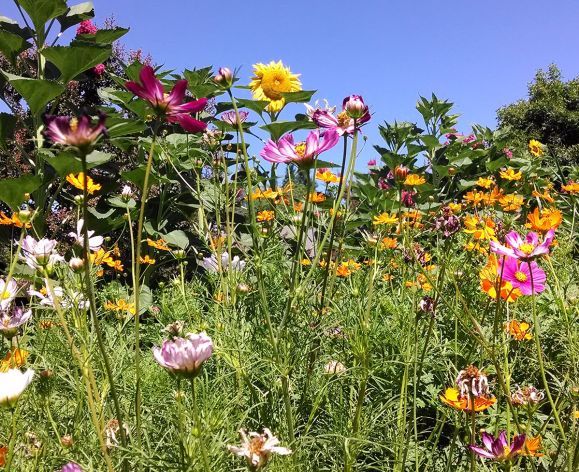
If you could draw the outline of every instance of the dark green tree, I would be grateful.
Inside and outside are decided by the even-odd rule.
[[[538,70],[533,81],[528,86],[528,98],[500,108],[497,113],[499,128],[511,130],[517,144],[525,147],[530,139],[536,139],[549,147],[549,155],[555,159],[557,164],[575,166],[579,165],[579,76],[567,81],[563,80],[561,70],[553,64],[546,70]]]

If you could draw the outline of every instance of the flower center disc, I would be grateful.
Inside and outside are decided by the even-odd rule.
[[[515,277],[519,282],[523,282],[527,281],[527,275],[524,273],[520,271],[516,271],[515,273]]]

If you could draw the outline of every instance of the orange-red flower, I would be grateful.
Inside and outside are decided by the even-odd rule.
[[[8,448],[5,446],[0,446],[0,467],[4,467],[6,463],[7,454],[8,452]]]
[[[525,456],[540,457],[544,456],[545,454],[539,451],[542,447],[542,439],[540,435],[535,437],[528,436],[525,441],[523,448],[520,453],[520,454]]]
[[[336,275],[340,277],[347,277],[361,268],[361,264],[358,263],[351,259],[340,263],[336,270]]]
[[[505,324],[505,331],[512,337],[517,341],[528,340],[532,340],[532,335],[530,331],[531,326],[526,322],[513,319]]]
[[[472,205],[476,207],[482,203],[484,199],[484,193],[480,192],[476,190],[472,190],[474,191],[469,191],[463,198],[465,202]]]
[[[459,411],[473,411],[473,403],[469,396],[461,396],[457,388],[447,388],[444,393],[439,396],[440,400],[447,405]],[[484,411],[496,403],[496,398],[493,396],[486,396],[482,395],[474,398],[474,411],[479,412]]]

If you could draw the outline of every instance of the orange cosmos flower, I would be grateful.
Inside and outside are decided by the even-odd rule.
[[[295,212],[301,212],[303,209],[303,203],[301,202],[296,202],[295,204],[294,202],[293,208]]]
[[[542,448],[542,439],[540,435],[535,437],[528,436],[525,441],[525,443],[520,453],[520,454],[524,456],[541,457],[545,455],[545,454],[538,451]]]
[[[0,467],[4,467],[6,463],[6,460],[8,452],[8,448],[5,446],[0,446]]]
[[[505,324],[505,331],[512,337],[517,341],[528,340],[532,340],[532,334],[529,332],[531,327],[527,322],[515,320],[512,320]]]
[[[562,214],[560,210],[553,208],[539,210],[537,206],[533,212],[527,216],[528,224],[527,222],[526,227],[539,232],[546,232],[552,229],[557,229],[562,222]]]
[[[373,224],[376,225],[388,225],[395,224],[399,221],[397,217],[394,213],[390,214],[387,212],[385,212],[378,215],[373,218]]]
[[[358,263],[351,259],[350,260],[339,263],[341,264],[337,267],[336,272],[337,276],[342,277],[347,277],[361,268],[361,264]]]
[[[469,191],[463,198],[464,201],[468,204],[470,204],[476,207],[477,206],[484,200],[484,194],[481,192],[474,190],[473,191]]]
[[[497,288],[500,278],[500,274],[501,268],[495,254],[491,254],[488,259],[487,265],[481,270],[479,276],[482,290],[493,299],[497,299]],[[501,279],[500,292],[500,297],[508,302],[514,301],[522,294],[519,289],[514,289],[511,283]]]
[[[565,185],[561,185],[562,190],[566,192],[571,194],[575,194],[579,193],[579,182],[570,181]]]
[[[382,280],[386,282],[392,281],[393,277],[392,275],[388,273],[384,273],[382,276]]]
[[[522,177],[522,173],[521,171],[515,172],[513,168],[509,168],[507,169],[499,172],[500,177],[506,180],[511,181],[517,181],[521,179]]]
[[[472,400],[467,396],[461,396],[457,388],[447,388],[444,393],[439,396],[440,400],[447,405],[459,411],[472,411]],[[477,396],[474,400],[474,412],[481,412],[487,409],[497,402],[495,396]]]
[[[104,306],[106,310],[117,312],[126,312],[132,314],[130,315],[135,315],[136,311],[136,306],[132,303],[130,303],[123,299],[120,299],[115,302],[111,301],[107,301]]]
[[[73,173],[67,175],[66,180],[72,185],[79,190],[83,190],[85,185],[85,173],[81,172],[75,176]],[[90,196],[103,187],[99,184],[95,183],[90,176],[86,176],[87,192]]]
[[[251,194],[251,199],[255,200],[260,199],[266,199],[275,200],[280,194],[280,192],[276,191],[274,191],[270,188],[269,188],[265,190],[257,189]]]
[[[491,192],[485,193],[483,195],[483,203],[488,206],[492,206],[499,202],[502,197],[503,197],[503,193],[502,190],[500,190],[498,186],[495,186],[492,190]]]
[[[257,213],[256,218],[258,222],[268,222],[273,220],[275,216],[275,215],[274,211],[268,210],[264,210]]]
[[[311,202],[316,203],[321,203],[325,201],[326,200],[326,196],[322,193],[318,192],[312,192],[309,197]]]
[[[522,196],[515,194],[508,194],[500,198],[499,202],[501,206],[504,211],[517,211],[523,206],[524,200]]]
[[[418,186],[422,185],[426,183],[426,179],[424,177],[417,174],[408,174],[405,179],[404,181],[404,185],[407,186]]]
[[[340,179],[339,177],[332,173],[329,169],[325,168],[321,168],[316,170],[315,178],[318,180],[322,181],[329,184],[332,183],[339,183]]]
[[[146,256],[140,258],[141,265],[142,264],[154,265],[156,262],[156,260],[148,255],[144,255]]]
[[[395,249],[397,246],[397,240],[393,238],[388,237],[384,237],[381,241],[380,244],[380,248],[383,249]]]
[[[28,223],[24,223],[19,219],[18,213],[13,213],[9,218],[5,213],[0,210],[0,225],[5,225],[14,226],[18,228],[23,228],[23,227],[27,229],[31,228],[31,223],[27,222]]]
[[[25,364],[28,357],[30,353],[28,351],[18,348],[12,347],[10,351],[8,351],[4,358],[0,362],[0,372],[6,372],[10,369],[17,369],[21,367]]]
[[[479,177],[477,181],[476,180],[476,185],[483,188],[488,189],[492,186],[494,182],[492,178],[490,177]]]
[[[550,195],[549,188],[547,188],[541,194],[539,191],[535,190],[532,191],[532,196],[538,198],[539,198],[549,203],[554,203],[554,198]]]
[[[162,251],[171,251],[165,240],[161,239],[161,238],[156,241],[154,241],[149,238],[147,238],[147,244],[150,246]]]

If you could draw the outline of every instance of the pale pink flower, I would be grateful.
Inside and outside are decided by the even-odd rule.
[[[165,340],[161,348],[153,347],[153,354],[156,361],[163,367],[174,374],[189,377],[194,377],[199,373],[203,363],[212,356],[213,344],[211,339],[204,331],[198,334],[188,333],[185,338],[177,337],[170,340]]]

